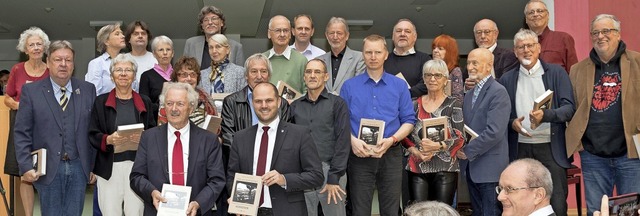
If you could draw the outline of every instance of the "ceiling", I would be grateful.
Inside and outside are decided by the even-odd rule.
[[[49,35],[50,39],[75,39],[96,37],[96,27],[90,26],[90,21],[122,21],[126,24],[134,20],[143,20],[149,24],[153,35],[166,35],[172,38],[187,38],[198,33],[197,14],[202,5],[215,5],[222,9],[225,15],[228,34],[239,34],[243,38],[266,38],[268,19],[274,15],[280,14],[291,18],[300,12],[313,16],[316,30],[315,37],[322,39],[325,26],[331,16],[341,16],[348,20],[372,20],[374,25],[367,30],[351,30],[351,38],[359,38],[375,33],[388,37],[392,27],[399,18],[409,18],[417,25],[419,38],[432,38],[441,33],[446,33],[458,38],[473,38],[472,29],[475,22],[483,18],[489,18],[497,22],[501,32],[500,39],[510,39],[522,25],[525,0],[111,0],[107,1],[85,0],[5,0],[0,8],[0,39],[17,39],[22,31],[31,26],[41,27]]]

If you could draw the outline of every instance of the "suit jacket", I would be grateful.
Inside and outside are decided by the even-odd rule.
[[[566,128],[566,124],[572,117],[575,111],[575,104],[573,98],[572,86],[566,71],[558,65],[554,64],[548,64],[540,60],[544,72],[542,78],[545,90],[553,90],[552,108],[544,111],[542,122],[546,122],[550,123],[551,129],[551,150],[554,159],[559,166],[570,169],[571,165],[566,155],[565,132]],[[511,114],[508,125],[509,139],[509,155],[510,161],[517,159],[518,147],[518,140],[519,132],[511,128],[512,122],[518,117],[516,111],[516,95],[518,78],[520,74],[518,66],[501,77],[499,82],[505,87],[510,97],[511,105]]]
[[[197,201],[200,206],[198,210],[198,215],[212,215],[211,209],[223,189],[225,183],[225,179],[220,146],[216,135],[198,127],[195,123],[190,122],[189,153],[186,186],[191,186],[192,190],[191,192],[190,201]],[[153,200],[150,194],[155,190],[162,191],[163,184],[169,184],[170,180],[168,166],[168,141],[167,134],[168,126],[166,124],[152,128],[143,132],[141,138],[135,161],[130,176],[130,186],[135,193],[143,199],[145,204],[144,213],[145,216],[155,216],[157,212],[153,204]]]
[[[189,38],[185,43],[185,46],[183,56],[193,57],[197,59],[199,65],[202,65],[202,57],[204,49],[205,37],[204,35],[200,35]],[[242,66],[244,65],[245,61],[242,44],[232,39],[227,39],[230,46],[229,61],[237,65]]]
[[[469,165],[469,174],[474,183],[479,183],[498,182],[500,174],[508,164],[508,150],[507,127],[509,119],[508,113],[511,111],[511,105],[509,100],[509,96],[505,88],[490,76],[482,88],[474,105],[472,105],[473,89],[468,91],[464,99],[463,107],[464,123],[480,135],[477,138],[467,143],[462,149],[469,160],[460,160],[461,170],[465,170]]]
[[[593,85],[595,82],[595,64],[588,56],[587,58],[572,66],[569,76],[573,86],[573,92],[575,97],[576,109],[574,116],[569,123],[566,131],[567,156],[571,156],[576,152],[582,150],[582,138],[586,129],[589,119],[590,110],[592,106],[593,90]],[[640,82],[640,53],[626,49],[620,58],[620,65],[622,80],[622,87],[621,92],[623,96],[621,99],[622,103],[622,113],[625,137],[627,146],[627,154],[629,158],[638,158],[638,156],[632,136],[640,131],[640,113],[638,107],[640,107],[640,92],[637,90]]]
[[[269,187],[272,205],[273,215],[307,215],[304,193],[304,189],[311,189],[321,186],[324,180],[321,163],[313,140],[307,127],[302,126],[280,121],[277,129],[271,164],[271,170],[276,170],[285,176],[287,185],[286,189],[276,184]],[[253,167],[254,147],[257,130],[257,124],[251,127],[237,132],[231,148],[227,179],[227,188],[232,189],[235,173],[253,174]]]
[[[329,75],[329,79],[327,80],[326,87],[329,92],[338,95],[344,82],[348,79],[364,72],[365,66],[363,59],[362,53],[359,51],[351,50],[349,47],[345,47],[345,52],[339,68],[339,70],[334,85],[332,71],[331,60],[332,50],[316,58],[323,60],[326,64],[326,68]]]
[[[503,74],[519,66],[519,62],[513,51],[509,49],[498,47],[497,46],[493,52],[494,57],[494,61],[493,63],[495,75],[494,79],[499,79]],[[463,79],[465,81],[468,77],[468,71],[466,67],[462,67]]]
[[[62,155],[63,149],[62,111],[59,102],[56,100],[50,78],[45,79],[23,86],[20,101],[20,108],[17,113],[14,132],[14,139],[16,151],[16,157],[19,165],[20,175],[32,169],[32,158],[29,152],[42,148],[47,149],[47,174],[39,178],[34,184],[48,185],[55,178]],[[83,172],[88,180],[95,158],[95,149],[89,144],[88,131],[91,116],[93,103],[96,96],[95,86],[88,82],[72,78],[70,80],[73,90],[68,106],[74,106],[75,118],[75,141],[79,158],[82,164]]]

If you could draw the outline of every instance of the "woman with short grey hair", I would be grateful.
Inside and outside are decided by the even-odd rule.
[[[147,96],[138,94],[133,90],[132,85],[136,77],[137,63],[130,55],[119,54],[111,60],[110,71],[110,77],[115,86],[110,92],[97,96],[92,109],[92,117],[89,128],[89,141],[97,151],[97,155],[93,171],[97,176],[98,202],[103,215],[143,215],[144,205],[142,199],[135,194],[129,186],[129,177],[135,158],[140,134],[129,135],[119,134],[118,127],[140,123],[144,124],[144,130],[155,126],[156,122],[151,111],[152,103]]]
[[[171,63],[174,56],[173,42],[170,38],[164,35],[161,35],[154,38],[151,43],[152,52],[158,63],[154,65],[153,68],[146,71],[141,75],[140,82],[139,93],[148,96],[151,100],[153,104],[152,111],[154,115],[154,119],[158,120],[159,102],[159,95],[161,94],[164,83],[171,80],[171,76],[174,70]]]
[[[208,48],[211,59],[211,66],[201,71],[202,78],[199,83],[198,86],[203,89],[209,94],[222,93],[233,93],[240,90],[246,86],[247,84],[244,74],[244,68],[229,61],[230,46],[227,37],[221,34],[215,34],[208,39]]]
[[[6,89],[4,103],[11,109],[9,119],[10,128],[6,152],[4,172],[12,176],[20,176],[20,174],[15,153],[15,148],[13,140],[13,130],[15,121],[15,117],[18,109],[22,86],[27,83],[34,82],[48,77],[49,71],[46,64],[43,60],[44,53],[48,49],[50,42],[46,33],[37,27],[31,27],[21,33],[18,44],[16,48],[21,52],[25,53],[28,57],[27,61],[15,64],[11,69]],[[25,215],[30,216],[33,214],[34,192],[32,184],[21,180],[20,187],[20,196],[24,207]]]
[[[94,84],[96,88],[96,96],[110,92],[114,88],[114,84],[110,78],[110,67],[112,59],[118,55],[122,49],[126,47],[125,40],[125,36],[122,31],[119,23],[103,26],[98,32],[96,38],[97,51],[104,53],[89,62],[87,72],[85,76],[85,80]]]

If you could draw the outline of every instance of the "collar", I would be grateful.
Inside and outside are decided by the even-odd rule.
[[[497,46],[497,42],[495,43],[491,46],[487,49],[489,50],[493,53]]]
[[[291,52],[291,47],[289,46],[287,46],[282,54],[276,54],[273,47],[269,51],[269,53],[268,58],[271,59],[274,55],[279,56],[283,56],[288,60],[290,60]]]
[[[50,77],[49,77],[53,88],[54,94],[59,93],[60,91],[61,86],[54,82],[52,78]],[[67,92],[72,92],[73,90],[71,83],[71,79],[68,80],[65,86],[65,87],[67,90]]]
[[[382,75],[378,83],[387,85],[386,84],[387,80],[391,75],[385,71],[383,71]],[[363,74],[368,77],[367,78],[364,83],[370,82],[376,84],[376,81],[372,79],[365,69],[364,73]]]
[[[277,115],[275,119],[273,121],[266,125],[259,121],[258,124],[258,130],[265,126],[269,126],[270,128],[269,130],[273,129],[277,130],[277,129],[279,125],[280,119],[278,115]]]
[[[339,55],[334,55],[332,51],[330,50],[329,52],[331,53],[331,57],[338,58],[336,57],[344,56],[344,55],[346,51],[347,47],[345,46],[340,53],[337,54]]]
[[[185,127],[184,127],[180,129],[179,130],[174,127],[169,123],[167,123],[168,127],[167,127],[169,132],[174,135],[175,131],[179,131],[181,135],[188,134],[190,130],[190,122],[188,122]]]
[[[544,74],[544,71],[542,67],[540,59],[538,59],[536,63],[534,65],[530,70],[527,70],[521,63],[519,67],[519,72],[523,75],[531,77],[535,77],[540,76]]]
[[[146,112],[146,109],[143,101],[140,95],[134,91],[132,89],[132,97],[134,104],[135,107],[138,112]],[[110,107],[114,109],[116,108],[116,97],[115,88],[110,91],[106,101],[105,106]]]
[[[477,87],[480,91],[483,87],[485,83],[486,85],[486,83],[491,76],[492,75],[489,75],[487,76],[481,80],[476,84],[476,89]]]
[[[396,48],[393,49],[393,53],[398,56],[405,56],[415,54],[416,52],[414,47],[411,48],[405,52],[403,53],[398,53]]]
[[[329,94],[325,86],[322,91],[318,97],[319,98],[315,101],[311,100],[309,97],[309,92],[308,90],[306,94],[302,99],[302,101],[306,101],[311,103],[319,101],[322,97],[323,98],[327,99],[329,96]]]
[[[539,41],[537,42],[541,43],[543,39],[547,36],[548,36],[548,35],[551,31],[548,26],[547,26],[539,36],[538,34],[538,37]]]
[[[551,205],[548,205],[542,208],[538,209],[530,214],[528,215],[531,216],[547,216],[553,213],[554,213],[553,209]]]
[[[111,60],[111,58],[107,52],[105,51],[103,54],[98,57],[98,58],[104,60],[102,61],[107,61]]]
[[[297,50],[295,46],[295,43],[289,46],[290,48],[295,50],[301,53],[307,53],[307,52],[311,53],[312,51],[312,46],[313,46],[310,42],[308,45],[305,50]]]

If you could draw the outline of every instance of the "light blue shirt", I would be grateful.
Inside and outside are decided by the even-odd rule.
[[[58,103],[60,103],[61,95],[62,97],[61,87],[50,78],[52,85],[55,98],[56,99]],[[73,91],[71,83],[71,80],[69,80],[65,86],[66,90],[65,94],[69,101],[71,98],[71,94]]]
[[[111,79],[110,67],[111,63],[111,59],[109,55],[105,52],[100,56],[90,61],[88,65],[88,69],[85,77],[85,81],[92,83],[96,88],[96,95],[101,95],[109,92],[116,86]]]
[[[255,125],[259,123],[257,116],[255,112],[254,106],[252,100],[252,90],[249,88],[247,96],[247,99],[250,106],[252,117],[252,125]]]

